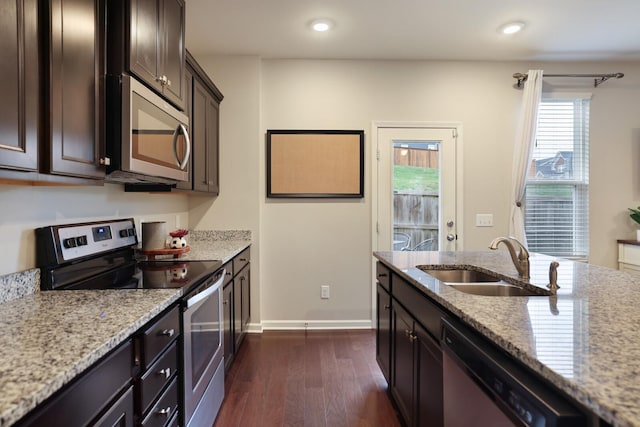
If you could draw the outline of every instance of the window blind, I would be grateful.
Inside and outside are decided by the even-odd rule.
[[[579,99],[545,99],[540,103],[539,110],[536,144],[527,180],[525,202],[525,230],[530,250],[562,257],[588,258],[588,228],[589,140],[589,99]]]

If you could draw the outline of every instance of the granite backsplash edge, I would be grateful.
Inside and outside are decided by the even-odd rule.
[[[0,276],[0,304],[8,302],[29,295],[39,292],[40,284],[40,269],[36,268],[23,271]]]

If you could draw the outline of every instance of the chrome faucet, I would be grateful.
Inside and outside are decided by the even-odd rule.
[[[507,246],[513,262],[521,278],[529,280],[530,275],[529,253],[522,243],[513,237],[498,237],[493,240],[490,245],[489,248],[493,250],[497,249],[499,244],[503,243]],[[516,254],[516,245],[518,247],[518,251]]]

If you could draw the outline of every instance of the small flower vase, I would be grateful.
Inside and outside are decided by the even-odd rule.
[[[640,229],[636,230],[636,240],[639,241],[640,241]]]

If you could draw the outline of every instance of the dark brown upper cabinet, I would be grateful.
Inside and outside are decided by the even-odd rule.
[[[21,171],[37,171],[38,161],[39,75],[37,16],[37,0],[5,0],[0,5],[0,50],[3,55],[0,65],[0,92],[3,96],[0,105],[0,168]]]
[[[189,167],[191,181],[178,183],[177,188],[181,190],[191,190],[194,194],[213,195],[219,195],[219,106],[223,98],[222,94],[193,57],[187,51],[187,61],[185,85],[189,90],[187,94],[188,104],[184,110],[188,112],[192,147]]]
[[[183,0],[130,0],[129,39],[129,71],[144,81],[180,109],[185,110],[185,94],[184,77],[185,55],[184,37],[185,31],[185,4]]]
[[[105,66],[104,55],[104,0],[53,0],[41,2],[42,16],[46,17],[43,23],[43,68],[44,98],[42,106],[45,123],[41,137],[41,171],[48,174],[94,179],[104,179],[105,173],[104,158],[104,104],[105,100],[104,83]]]
[[[106,168],[100,163],[104,148],[104,123],[103,119],[104,91],[104,0],[8,0],[0,5],[0,48],[4,54],[0,66],[3,101],[0,105],[0,178],[10,181],[35,183],[102,184]]]

